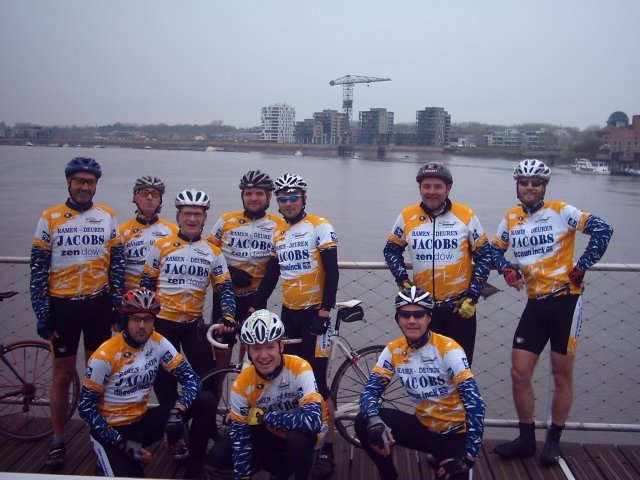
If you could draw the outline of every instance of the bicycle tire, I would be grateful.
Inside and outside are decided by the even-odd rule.
[[[231,364],[227,366],[215,368],[202,375],[203,384],[210,381],[216,382],[217,385],[215,394],[216,398],[216,433],[212,436],[216,439],[225,434],[228,429],[230,420],[230,395],[231,387],[235,379],[242,369],[240,364]]]
[[[0,361],[0,434],[11,439],[23,441],[37,440],[53,434],[50,415],[50,397],[53,375],[53,356],[48,342],[35,340],[15,341],[6,346],[2,358],[11,364],[24,382],[2,361]],[[69,406],[65,419],[65,423],[73,416],[78,404],[80,389],[80,380],[77,372],[75,372],[69,387]]]
[[[332,382],[331,389],[334,403],[337,411],[344,407],[351,413],[347,416],[337,414],[335,421],[335,427],[345,440],[356,447],[361,448],[360,442],[355,434],[354,425],[355,414],[359,412],[359,398],[366,382],[384,348],[383,344],[365,347],[356,351],[358,358],[357,364],[359,371],[349,357],[340,365]],[[386,389],[381,400],[384,408],[394,408],[413,413],[415,407],[410,401],[398,377],[394,377]],[[365,378],[360,374],[364,374]]]

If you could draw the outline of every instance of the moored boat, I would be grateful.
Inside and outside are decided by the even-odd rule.
[[[576,158],[574,166],[574,171],[578,173],[595,174],[599,174],[608,175],[611,173],[608,164],[604,162],[591,162],[590,160],[582,158]]]

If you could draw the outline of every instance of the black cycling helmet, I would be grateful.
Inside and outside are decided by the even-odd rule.
[[[451,172],[449,168],[443,164],[438,162],[430,162],[420,167],[416,175],[416,180],[419,184],[424,178],[438,178],[444,181],[446,184],[451,185],[453,182],[453,177]]]
[[[100,165],[94,159],[86,157],[76,157],[69,161],[65,168],[65,175],[67,179],[74,174],[80,172],[85,172],[93,174],[99,179],[102,174]]]
[[[397,311],[402,307],[408,305],[418,305],[423,307],[431,313],[434,307],[434,302],[429,292],[415,286],[406,288],[397,293],[395,300],[395,307]]]
[[[147,175],[141,177],[136,180],[133,189],[133,194],[135,195],[142,189],[147,188],[151,188],[155,189],[159,191],[162,196],[165,192],[165,185],[160,178],[153,176]]]
[[[274,187],[273,182],[269,175],[259,170],[251,170],[241,177],[239,186],[240,190],[243,190],[250,187],[262,189],[266,191],[273,191]]]

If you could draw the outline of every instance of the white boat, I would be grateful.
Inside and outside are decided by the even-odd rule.
[[[602,162],[591,162],[590,160],[582,158],[576,158],[574,166],[574,171],[578,173],[592,174],[596,174],[609,175],[610,171],[608,163]]]
[[[294,154],[294,156],[302,156],[304,155],[302,151],[301,150],[297,150]]]

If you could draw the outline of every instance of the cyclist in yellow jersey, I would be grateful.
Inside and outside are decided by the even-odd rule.
[[[65,464],[65,446],[64,427],[68,404],[69,385],[75,372],[77,352],[81,333],[83,337],[86,359],[103,342],[111,336],[112,323],[116,320],[112,309],[119,307],[124,289],[124,250],[113,209],[92,202],[102,171],[98,162],[91,158],[75,157],[65,167],[69,197],[65,203],[46,210],[40,218],[32,244],[30,289],[32,305],[37,318],[37,332],[43,338],[51,342],[53,354],[53,385],[51,393],[51,418],[54,434],[52,447],[47,456],[46,465],[50,470],[58,471]]]
[[[520,435],[514,441],[496,446],[494,452],[505,458],[529,457],[535,454],[534,394],[531,378],[540,354],[549,340],[551,344],[551,367],[555,387],[551,407],[552,421],[540,459],[543,465],[555,465],[560,455],[560,436],[571,406],[573,389],[572,384],[573,366],[582,319],[581,296],[585,271],[602,259],[614,230],[600,218],[560,201],[545,201],[544,197],[551,174],[550,168],[538,159],[525,159],[514,170],[517,196],[521,204],[509,210],[501,222],[492,243],[493,262],[508,284],[519,290],[526,284],[528,300],[514,335],[511,372],[514,400],[519,420]],[[573,259],[576,230],[591,236],[585,251],[574,265]],[[504,253],[511,247],[519,271],[504,258]]]
[[[280,211],[286,222],[286,226],[275,234],[274,245],[265,275],[256,294],[253,308],[264,305],[276,286],[278,279],[282,277],[282,318],[288,338],[302,338],[302,344],[286,346],[287,353],[298,355],[308,361],[312,366],[319,390],[327,404],[330,426],[327,438],[314,468],[314,476],[329,476],[333,468],[333,428],[335,411],[326,379],[330,342],[330,311],[335,304],[339,275],[337,257],[337,235],[328,220],[305,212],[307,193],[307,183],[297,174],[286,173],[275,180],[275,192]]]
[[[136,215],[124,223],[120,225],[120,233],[123,238],[125,249],[125,286],[127,290],[133,289],[140,286],[146,255],[150,246],[158,239],[177,233],[178,227],[174,224],[159,217],[163,196],[165,192],[165,184],[158,177],[147,175],[137,179],[133,187],[133,202],[136,206]]]
[[[431,331],[453,338],[463,347],[471,364],[473,359],[476,331],[476,305],[491,268],[490,246],[486,234],[475,213],[467,206],[450,200],[449,195],[454,181],[450,169],[442,163],[430,162],[419,168],[416,177],[422,202],[411,206],[401,212],[392,229],[384,249],[385,260],[398,285],[402,287],[416,285],[431,293],[436,302],[430,327]],[[402,254],[407,247],[413,270],[413,275],[410,281]]]
[[[244,323],[241,329],[241,342],[246,345],[251,364],[240,372],[233,384],[230,394],[230,430],[213,446],[211,462],[216,469],[234,468],[234,479],[250,478],[252,468],[268,470],[277,479],[288,479],[292,473],[296,480],[305,480],[309,478],[313,460],[314,447],[322,443],[327,429],[327,417],[321,397],[317,390],[313,372],[308,362],[296,356],[283,354],[284,345],[281,340],[285,329],[277,315],[263,309],[255,311]]]
[[[395,318],[404,336],[389,343],[381,354],[361,394],[359,413],[355,421],[355,431],[369,457],[375,462],[382,480],[395,480],[398,476],[391,455],[391,448],[394,444],[430,453],[438,464],[436,474],[439,479],[467,479],[481,448],[483,434],[485,406],[464,351],[454,340],[429,330],[434,303],[429,293],[413,285],[399,292],[395,298],[396,313]],[[414,414],[391,408],[380,407],[380,401],[394,374],[398,375],[409,398],[415,406]]]
[[[177,350],[182,349],[197,374],[201,375],[215,367],[211,346],[206,338],[203,312],[206,293],[210,286],[214,284],[219,294],[224,325],[221,333],[232,334],[235,328],[235,303],[226,261],[219,248],[201,237],[210,204],[210,198],[205,192],[191,189],[179,192],[176,198],[178,233],[158,240],[151,246],[147,256],[141,285],[155,291],[162,305],[156,324],[156,330],[168,339]],[[177,395],[175,381],[161,370],[154,389],[160,403],[172,403]],[[212,382],[204,384],[205,389],[215,392],[214,386]]]
[[[148,290],[139,288],[125,293],[121,309],[125,322],[122,332],[101,345],[89,360],[78,408],[80,415],[91,428],[90,437],[98,462],[98,474],[111,477],[144,477],[144,465],[152,459],[152,452],[146,447],[165,437],[166,446],[182,458],[188,454],[186,479],[202,479],[204,474],[202,464],[210,432],[208,428],[214,418],[213,395],[207,391],[200,392],[200,380],[180,353],[161,335],[154,331],[155,315],[161,310],[156,295]],[[181,383],[181,393],[174,403],[149,408],[148,401],[151,388],[159,370],[167,371]],[[187,435],[187,422],[193,420]]]

